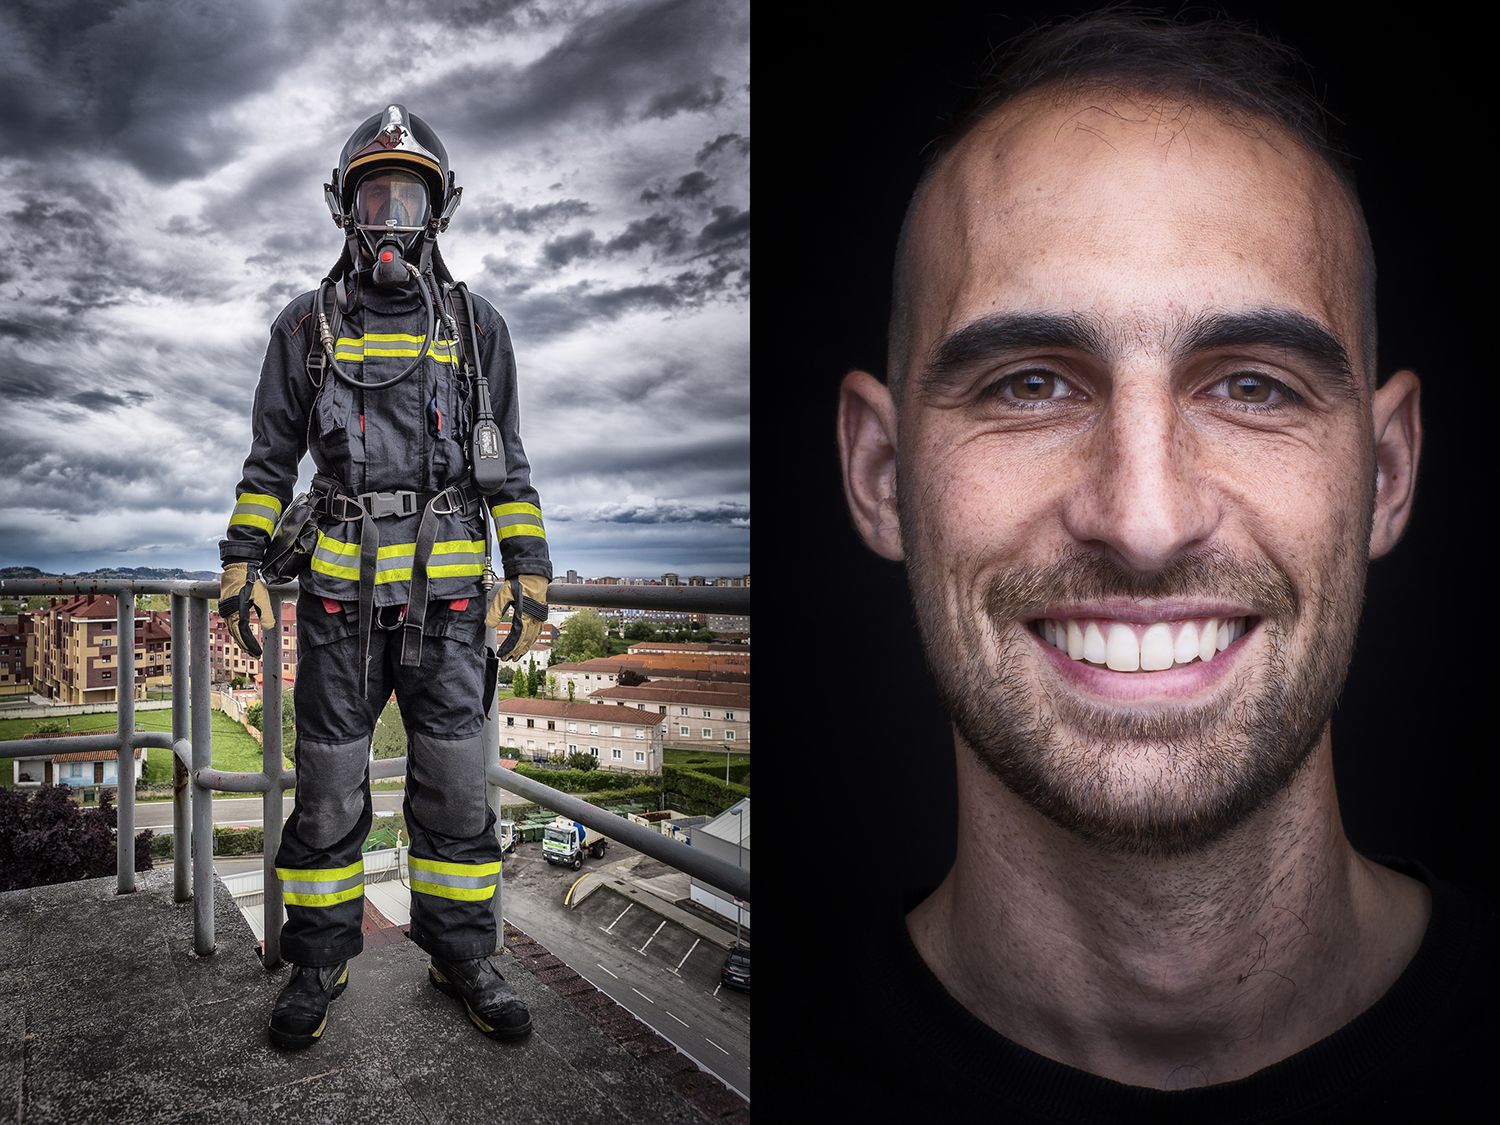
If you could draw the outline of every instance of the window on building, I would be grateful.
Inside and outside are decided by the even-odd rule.
[[[112,679],[112,671],[105,671],[101,673],[101,679]]]
[[[640,740],[644,739],[644,730],[638,727],[634,732],[634,739]]]
[[[621,737],[621,728],[617,726],[613,728],[613,737],[617,738]]]
[[[528,718],[526,721],[526,725],[528,729],[535,729],[535,720]]]
[[[618,748],[612,748],[612,760],[622,760],[622,750]]]
[[[77,762],[69,763],[69,778],[80,779],[83,777],[82,771],[82,763]]]
[[[637,710],[644,710],[646,705],[642,703],[637,703]]]
[[[735,721],[735,713],[731,711],[725,711],[725,717],[726,721]]]
[[[534,751],[536,747],[535,741],[528,739],[526,745],[527,751]]]
[[[644,751],[637,750],[635,753],[635,762],[639,764],[641,763],[645,763],[646,759],[646,755]]]
[[[686,717],[690,711],[685,706],[680,709],[680,717]]]
[[[514,727],[515,721],[513,716],[506,716],[506,723],[507,727]]]
[[[590,751],[591,755],[597,759],[600,755],[600,751],[598,747],[594,746],[590,746]]]
[[[547,720],[547,730],[552,731],[556,731],[556,724],[555,720]]]
[[[578,726],[576,722],[570,722],[567,726],[567,730],[572,733],[576,733],[578,729]]]
[[[577,744],[568,744],[568,751],[571,753],[576,753],[578,749]]]
[[[705,709],[703,712],[702,717],[706,719],[711,719],[712,717],[711,711]]]
[[[100,647],[109,647],[113,645],[113,639],[108,637],[100,638]]]
[[[667,708],[664,704],[659,707],[659,713],[663,715],[667,714]]]
[[[679,727],[681,737],[688,737],[690,733],[689,727],[684,726]]]
[[[599,731],[597,724],[590,724],[589,733],[597,735]]]
[[[732,729],[726,729],[725,734],[726,740],[731,741],[736,740],[736,732]]]

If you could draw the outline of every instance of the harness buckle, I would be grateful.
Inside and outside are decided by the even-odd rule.
[[[468,515],[469,505],[469,499],[461,485],[452,485],[433,496],[430,506],[432,512],[439,515],[453,514]]]
[[[418,509],[416,492],[398,491],[396,492],[370,492],[358,494],[357,499],[365,511],[373,518],[381,518],[389,516],[406,516],[415,514]]]
[[[373,617],[375,626],[385,631],[393,631],[401,627],[405,620],[407,608],[406,604],[383,606],[376,608]],[[388,611],[396,611],[394,618],[389,617]]]
[[[364,511],[358,499],[347,495],[334,493],[327,496],[327,510],[330,518],[342,522],[350,522],[360,520]]]

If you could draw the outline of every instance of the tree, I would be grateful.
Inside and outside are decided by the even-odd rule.
[[[407,753],[408,743],[399,706],[394,698],[387,702],[376,725],[372,740],[374,759],[381,760],[402,757]]]
[[[618,686],[637,686],[649,682],[648,677],[633,669],[627,668],[621,671],[617,679]]]
[[[559,629],[557,639],[553,646],[554,662],[579,662],[604,656],[608,651],[607,631],[603,620],[598,613],[590,609],[583,609],[574,613]]]
[[[625,628],[623,636],[625,640],[644,641],[653,639],[656,635],[656,630],[643,622],[635,622]]]
[[[584,751],[575,751],[569,753],[566,758],[566,763],[569,768],[585,771],[596,769],[598,763],[592,754]]]
[[[256,701],[248,706],[245,716],[246,722],[257,730],[262,730],[263,710],[263,706],[260,701]]]
[[[29,795],[0,789],[0,892],[114,874],[116,870],[116,814],[109,791],[101,791],[98,807],[85,810],[71,801],[68,787],[46,785]],[[154,833],[147,829],[136,835],[134,860],[137,871],[152,869],[151,843]]]
[[[497,672],[497,683],[505,685],[512,685],[517,670],[507,666],[500,666]]]
[[[571,677],[567,684],[568,702],[572,703],[575,699],[575,682]]]
[[[551,699],[555,697],[556,687],[555,677],[547,674],[544,679],[544,686],[543,691],[546,698]]]

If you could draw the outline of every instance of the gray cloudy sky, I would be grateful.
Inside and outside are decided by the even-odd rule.
[[[272,317],[331,268],[342,245],[320,193],[348,133],[389,102],[402,102],[439,131],[465,195],[441,246],[450,268],[507,316],[520,374],[522,436],[547,520],[554,567],[590,574],[743,574],[749,570],[749,9],[748,0],[550,0],[424,4],[403,0],[333,3],[23,0],[0,8],[0,477],[0,562],[65,572],[107,565],[213,569],[250,439],[250,407]]]

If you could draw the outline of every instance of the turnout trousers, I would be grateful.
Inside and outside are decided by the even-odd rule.
[[[488,955],[498,947],[493,900],[501,869],[501,851],[487,797],[483,740],[484,598],[429,604],[419,666],[401,666],[401,631],[385,629],[398,607],[378,610],[370,641],[368,702],[362,692],[356,603],[328,601],[303,590],[298,597],[298,659],[295,692],[297,786],[293,811],[286,822],[275,861],[288,918],[280,937],[283,957],[296,965],[334,965],[361,952],[364,887],[362,849],[373,820],[368,768],[372,733],[393,688],[409,740],[404,811],[410,839],[411,939],[428,952],[453,961]]]

